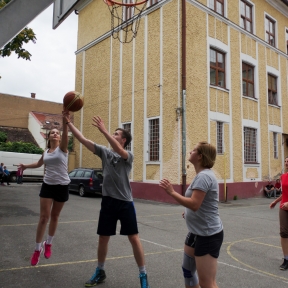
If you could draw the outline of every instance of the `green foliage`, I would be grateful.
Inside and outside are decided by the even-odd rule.
[[[14,52],[18,55],[18,58],[22,58],[26,60],[32,60],[30,59],[32,55],[26,50],[22,48],[23,44],[28,42],[31,41],[36,44],[36,36],[34,32],[31,28],[26,27],[14,38],[8,43],[5,45],[3,49],[0,49],[0,56],[3,57],[9,57],[13,51]],[[2,8],[12,0],[0,0],[0,9]]]
[[[74,151],[74,148],[73,145],[74,147],[73,143],[74,145],[73,136],[71,136],[70,138],[69,136],[68,147],[68,151],[70,152]]]
[[[24,153],[37,154],[41,154],[44,152],[43,149],[42,149],[35,145],[31,143],[26,143],[21,141],[19,142],[10,142],[0,143],[0,151],[13,152]]]
[[[237,200],[238,198],[238,196],[236,195],[234,195],[233,200]]]
[[[6,142],[7,138],[7,133],[0,131],[0,143],[5,142]]]

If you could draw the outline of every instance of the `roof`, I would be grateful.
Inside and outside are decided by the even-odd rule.
[[[62,131],[62,114],[52,114],[39,112],[33,111],[31,112],[30,112],[38,121],[44,130],[45,129],[50,130],[56,128],[60,131]],[[71,122],[73,122],[74,118],[73,114],[71,114]]]
[[[39,146],[30,132],[27,128],[22,128],[6,127],[0,126],[0,131],[6,133],[7,135],[7,141],[14,142],[18,142],[23,141],[21,142],[31,143],[37,146],[37,147]]]

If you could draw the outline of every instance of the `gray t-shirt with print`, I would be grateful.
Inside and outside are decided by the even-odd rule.
[[[98,145],[94,143],[95,147],[95,154],[101,158],[102,162],[103,173],[103,177],[102,196],[109,196],[116,199],[127,201],[133,201],[132,193],[129,179],[129,175],[132,168],[133,154],[128,150],[128,158],[125,160],[118,154],[112,150],[104,146]]]
[[[189,231],[196,235],[203,236],[210,236],[218,233],[222,231],[223,227],[222,222],[219,216],[218,208],[219,196],[219,192],[217,180],[214,173],[211,169],[205,169],[196,175],[192,182],[186,191],[185,196],[190,198],[194,190],[200,190],[206,193],[205,197],[199,209],[195,213],[192,209],[185,208],[185,218],[187,227]]]

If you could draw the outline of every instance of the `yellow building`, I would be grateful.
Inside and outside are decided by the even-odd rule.
[[[190,152],[198,142],[205,140],[215,145],[218,153],[214,171],[220,183],[220,199],[226,198],[223,183],[227,183],[229,200],[236,195],[241,198],[262,195],[263,184],[269,179],[275,179],[283,170],[284,157],[288,154],[288,116],[285,112],[288,107],[288,87],[287,83],[288,67],[288,0],[161,0],[148,0],[136,37],[132,42],[124,44],[111,36],[111,21],[109,9],[102,0],[81,1],[78,6],[79,18],[78,43],[76,73],[76,89],[85,95],[85,105],[81,112],[75,114],[75,123],[86,137],[100,144],[107,145],[107,141],[91,124],[92,115],[101,115],[111,133],[118,127],[130,128],[133,136],[131,148],[135,158],[131,178],[134,197],[166,201],[166,195],[157,184],[162,177],[170,179],[179,193],[183,192],[195,174],[193,167],[187,160]],[[101,167],[100,160],[76,142],[76,161],[81,167]],[[133,11],[128,15],[124,7],[124,15],[133,16]],[[120,32],[119,37],[123,37],[124,33]]]

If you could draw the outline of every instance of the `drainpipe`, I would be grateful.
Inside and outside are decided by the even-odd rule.
[[[182,0],[182,195],[184,195],[186,190],[186,136],[186,0]]]

